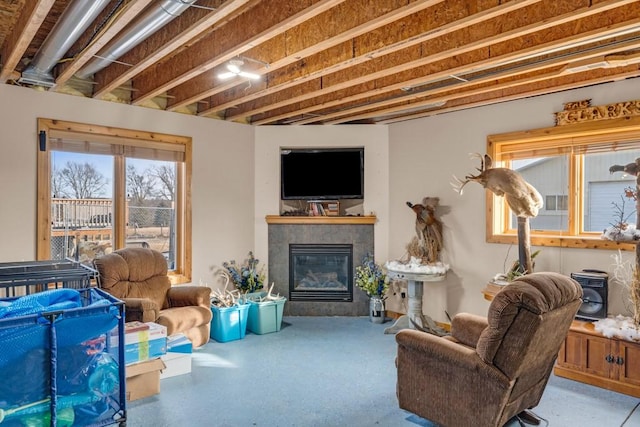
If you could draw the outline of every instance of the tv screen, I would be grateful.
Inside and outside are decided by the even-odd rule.
[[[339,149],[281,149],[281,196],[283,200],[301,199],[306,200],[357,199],[362,199],[364,195],[364,148],[343,148]]]

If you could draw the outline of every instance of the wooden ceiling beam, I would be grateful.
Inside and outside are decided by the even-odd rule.
[[[229,60],[301,23],[330,9],[346,0],[319,0],[306,8],[307,1],[285,2],[274,0],[257,4],[250,17],[240,16],[233,22],[209,34],[168,60],[149,68],[133,80],[133,84],[136,89],[133,104],[138,105],[173,88],[178,85]],[[242,32],[237,31],[237,28],[244,28]],[[233,23],[237,20],[242,20],[242,23]],[[246,33],[253,34],[246,38]],[[262,19],[254,19],[256,15]]]
[[[5,83],[7,80],[17,78],[16,67],[33,38],[45,19],[56,0],[26,0],[25,4],[15,25],[12,31],[7,37],[3,45],[0,50],[0,58],[2,61],[2,67],[0,70],[0,83]]]
[[[540,72],[539,70],[530,76],[517,75],[520,79],[516,81],[508,81],[500,83],[496,83],[497,79],[492,82],[483,81],[469,86],[478,86],[480,87],[453,92],[452,90],[444,91],[438,96],[420,101],[411,102],[410,100],[405,100],[403,105],[387,106],[381,106],[373,105],[369,111],[365,113],[333,120],[323,121],[323,124],[337,124],[387,115],[394,113],[422,107],[427,108],[436,104],[451,102],[456,99],[463,98],[469,99],[481,95],[492,92],[513,88],[522,85],[526,85],[547,80],[558,77],[561,73],[561,67],[555,66],[553,70]],[[375,109],[376,113],[371,115]]]
[[[241,10],[254,0],[228,0],[213,11],[205,9],[190,7],[181,15],[158,32],[148,38],[143,45],[138,47],[124,55],[120,60],[124,63],[134,64],[130,66],[116,63],[97,73],[95,77],[97,85],[94,94],[94,98],[101,98],[135,77],[162,59],[212,27],[221,23]]]
[[[457,99],[472,99],[480,95],[485,95],[492,92],[513,90],[518,87],[546,81],[561,77],[566,74],[561,67],[555,66],[552,71],[539,70],[535,70],[534,73],[524,73],[520,75],[512,76],[512,80],[501,81],[505,78],[499,77],[493,81],[489,80],[478,81],[474,81],[472,85],[464,85],[467,86],[479,86],[479,87],[462,90],[451,88],[447,91],[443,91],[439,96],[419,101],[405,100],[405,105],[387,106],[380,104],[372,105],[373,109],[365,113],[346,117],[334,120],[322,121],[323,124],[339,124],[354,121],[378,117],[419,107],[427,108],[432,105],[442,103],[448,104],[453,102]],[[629,71],[635,71],[633,66],[628,66],[619,70],[610,70],[605,73],[608,77],[620,74],[628,76]],[[595,74],[596,70],[591,70],[583,74]],[[635,66],[637,72],[638,67]]]
[[[478,61],[471,56],[463,55],[458,56],[460,65],[452,67],[445,63],[441,65],[435,65],[440,71],[425,71],[421,77],[410,79],[399,78],[397,83],[383,85],[376,83],[376,89],[367,92],[354,95],[347,98],[343,97],[330,101],[314,102],[312,106],[292,111],[285,111],[253,121],[252,124],[259,125],[273,123],[288,117],[295,113],[301,114],[312,112],[316,113],[320,110],[338,106],[348,102],[360,101],[370,97],[396,91],[405,87],[413,87],[438,81],[451,75],[464,75],[477,72],[501,65],[511,64],[526,58],[538,57],[555,49],[567,49],[567,46],[573,45],[580,46],[600,33],[596,29],[582,34],[573,34],[563,39],[552,41],[525,49]],[[609,29],[609,34],[614,34],[623,29],[633,28],[637,24],[635,19]],[[636,41],[625,42],[611,47],[611,51],[622,51],[636,48]],[[606,47],[593,49],[595,56],[604,54],[610,50]],[[591,57],[587,52],[582,56],[576,56],[572,54],[567,56],[567,60]]]
[[[477,107],[489,105],[541,95],[579,88],[584,86],[595,85],[630,78],[638,77],[640,74],[640,68],[637,64],[633,66],[630,66],[628,71],[620,72],[616,72],[609,70],[591,71],[592,77],[585,79],[567,79],[566,76],[554,77],[544,86],[539,85],[534,88],[530,88],[526,87],[522,88],[516,93],[506,94],[502,91],[495,91],[492,93],[487,93],[485,97],[479,98],[472,102],[463,98],[459,98],[458,104],[432,111],[418,113],[376,121],[376,124],[388,124],[425,117]]]
[[[269,85],[266,89],[223,102],[211,102],[212,106],[205,110],[201,111],[200,115],[216,114],[221,111],[239,104],[251,101],[270,94],[293,87],[305,81],[314,79],[367,62],[374,58],[391,53],[426,42],[439,36],[486,21],[506,13],[540,2],[542,0],[515,0],[453,21],[421,33],[411,34],[406,38],[402,38],[402,34],[393,34],[388,37],[394,37],[389,44],[376,49],[364,52],[360,55],[341,61],[339,57],[334,57],[335,62],[327,67],[315,58],[310,58],[305,67],[306,75],[296,79],[288,79],[282,83]],[[454,5],[446,5],[450,8],[457,7]]]
[[[378,58],[380,71],[360,70],[356,66],[349,69],[354,78],[345,73],[344,80],[331,84],[323,79],[324,85],[322,91],[298,94],[293,87],[290,93],[279,94],[280,102],[271,96],[262,97],[259,102],[247,105],[235,105],[234,114],[227,118],[233,120],[252,116],[333,92],[368,81],[390,76],[411,69],[423,66],[450,57],[458,57],[462,54],[486,48],[501,43],[541,32],[560,25],[592,17],[591,24],[595,29],[600,27],[598,20],[606,16],[606,12],[621,6],[622,1],[606,1],[589,7],[585,7],[552,17],[547,17],[533,23],[527,23],[532,19],[527,16],[523,16],[526,25],[503,32],[500,25],[489,25],[483,24],[483,28],[478,30],[474,34],[485,29],[488,34],[473,41],[469,41],[469,31],[462,30],[457,38],[449,36],[446,41],[444,50],[438,51],[434,53],[412,61],[406,61],[403,55],[397,55],[399,59],[382,57]],[[625,28],[637,28],[637,18],[626,22]],[[620,32],[619,25],[611,25],[607,27],[609,33],[613,33],[612,28]],[[637,3],[635,1],[627,0],[625,4]],[[637,9],[632,15],[638,15]],[[434,41],[434,45],[442,44]],[[570,30],[575,33],[575,27]],[[570,37],[564,40],[572,41]]]
[[[381,15],[374,18],[360,14],[348,16],[344,12],[342,6],[351,6],[346,2],[328,11],[331,17],[317,16],[301,25],[312,26],[322,33],[312,38],[301,38],[301,49],[293,52],[286,52],[286,56],[271,61],[268,65],[252,71],[260,75],[279,69],[371,31],[443,2],[445,0],[417,0],[402,7],[386,13],[382,10],[376,9],[368,10],[372,12],[379,11]],[[211,75],[203,74],[182,84],[171,91],[173,98],[168,109],[175,110],[231,88],[247,80],[243,79],[221,85],[213,86]],[[360,7],[366,9],[370,0],[352,0],[353,8]],[[330,26],[321,24],[327,20],[335,23]],[[516,0],[520,1],[535,2],[542,0]],[[300,28],[300,32],[304,33],[306,29]],[[320,21],[316,25],[314,20]],[[365,21],[358,24],[358,20]]]
[[[85,49],[73,58],[73,61],[65,63],[61,65],[61,71],[55,80],[56,86],[52,89],[55,91],[60,91],[64,84],[101,49],[154,0],[136,0],[127,4],[117,17],[98,38]]]
[[[352,108],[343,108],[339,111],[324,114],[316,108],[312,110],[303,111],[303,113],[314,112],[314,117],[294,122],[299,125],[321,122],[345,116],[345,118],[330,122],[332,124],[373,117],[367,113],[363,115],[357,114],[376,108],[381,108],[404,102],[414,102],[420,99],[449,92],[454,89],[461,90],[465,88],[538,71],[551,68],[563,67],[567,64],[579,61],[600,57],[617,52],[640,48],[640,40],[637,39],[620,45],[596,47],[584,52],[578,52],[532,64],[526,64],[521,67],[510,68],[475,79],[467,81],[459,80],[451,85],[407,94],[403,96],[376,101],[370,104],[356,106]],[[322,109],[326,109],[351,102],[363,101],[376,95],[385,94],[402,88],[403,84],[396,84],[379,91],[373,90],[365,98],[361,94],[348,98],[322,105]],[[452,70],[453,75],[467,74],[465,70],[469,66],[462,66]],[[431,104],[446,101],[446,94],[436,99],[428,99],[426,104]],[[418,78],[410,87],[420,83]]]

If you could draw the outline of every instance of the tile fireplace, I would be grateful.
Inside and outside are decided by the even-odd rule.
[[[274,283],[274,291],[287,298],[284,315],[297,316],[366,316],[368,312],[368,296],[354,285],[355,268],[367,253],[374,253],[374,227],[375,217],[354,218],[348,217],[274,217],[267,217],[268,227],[268,269],[269,281]]]

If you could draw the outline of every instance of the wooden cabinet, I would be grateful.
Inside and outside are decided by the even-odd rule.
[[[640,343],[626,341],[615,338],[606,338],[595,331],[592,322],[574,321],[562,347],[554,370],[556,375],[618,392],[640,397]]]

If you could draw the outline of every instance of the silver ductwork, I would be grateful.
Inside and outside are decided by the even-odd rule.
[[[106,6],[110,0],[76,0],[66,8],[62,15],[49,34],[36,54],[32,62],[22,73],[21,77],[18,81],[22,83],[52,87],[56,83],[50,71],[78,39]]]
[[[76,77],[83,78],[87,78],[106,67],[172,20],[182,14],[186,9],[198,0],[164,0],[163,2],[147,10],[138,17],[133,23],[120,33],[111,41],[90,61],[76,73]]]

